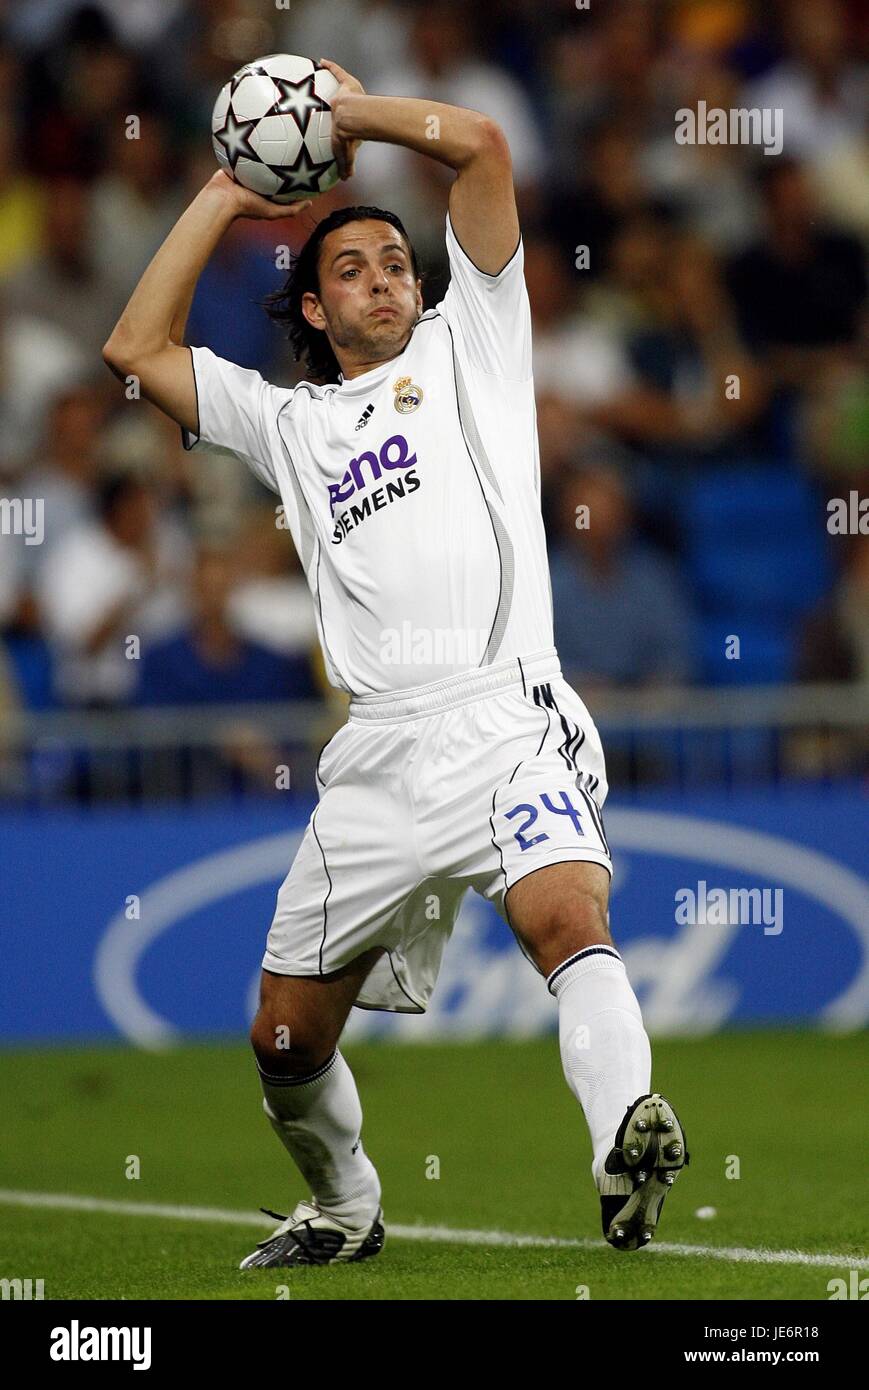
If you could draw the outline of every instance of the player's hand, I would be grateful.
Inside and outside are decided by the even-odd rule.
[[[231,178],[224,170],[218,170],[209,181],[207,187],[216,191],[227,200],[235,216],[265,220],[272,220],[297,216],[312,205],[312,199],[285,204],[278,204],[244,187]]]
[[[354,172],[356,155],[362,140],[349,137],[342,128],[342,117],[347,96],[365,95],[365,91],[360,81],[332,60],[319,59],[320,65],[330,71],[340,85],[330,102],[332,113],[332,146],[341,179],[349,179]]]

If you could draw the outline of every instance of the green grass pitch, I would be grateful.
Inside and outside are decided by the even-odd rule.
[[[667,1199],[656,1243],[831,1255],[830,1264],[765,1263],[655,1250],[619,1255],[604,1244],[589,1170],[590,1146],[582,1116],[563,1080],[555,1040],[405,1045],[369,1043],[343,1049],[357,1077],[365,1114],[364,1140],[383,1180],[387,1243],[380,1257],[356,1266],[241,1273],[236,1264],[265,1232],[257,1227],[154,1216],[24,1207],[0,1200],[0,1277],[44,1278],[46,1298],[231,1299],[306,1299],[574,1300],[584,1288],[591,1300],[779,1299],[826,1300],[829,1279],[848,1276],[849,1259],[865,1257],[865,1226],[860,1226],[858,1117],[866,1112],[866,1037],[779,1031],[723,1034],[704,1039],[656,1041],[653,1084],[672,1099],[686,1128],[693,1160]],[[306,1191],[263,1117],[253,1059],[244,1045],[190,1045],[158,1056],[116,1047],[7,1051],[2,1061],[4,1133],[0,1154],[0,1187],[8,1191],[73,1194],[126,1202],[193,1205],[249,1214],[261,1205],[286,1212]],[[531,1247],[390,1237],[389,1223],[578,1240],[576,1247]],[[125,1177],[131,1155],[140,1161],[139,1179]],[[713,1220],[696,1217],[703,1206],[717,1209]]]

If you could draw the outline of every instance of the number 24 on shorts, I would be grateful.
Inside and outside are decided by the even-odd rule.
[[[530,828],[537,820],[540,813],[536,805],[529,803],[519,803],[510,810],[504,813],[505,819],[512,820],[524,813],[528,816],[513,834],[522,851],[527,850],[551,837],[543,831],[529,838],[527,834]],[[545,810],[557,815],[569,817],[578,836],[584,837],[585,833],[581,821],[580,813],[571,801],[567,793],[562,790],[559,794],[563,805],[555,804],[547,793],[541,793],[539,799]]]

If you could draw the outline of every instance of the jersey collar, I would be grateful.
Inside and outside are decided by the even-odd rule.
[[[398,371],[398,365],[404,354],[400,353],[394,358],[388,360],[348,381],[344,378],[343,373],[339,373],[339,384],[337,394],[342,398],[353,398],[367,394],[383,385],[387,378]]]

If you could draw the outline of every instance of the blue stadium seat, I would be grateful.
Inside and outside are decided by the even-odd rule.
[[[794,644],[790,629],[740,616],[728,624],[720,618],[706,615],[701,621],[702,666],[706,679],[716,685],[770,684],[791,681],[794,677]],[[727,638],[736,635],[740,641],[739,659],[728,659],[726,652]]]
[[[724,684],[771,682],[793,678],[794,638],[805,615],[829,589],[831,578],[823,502],[809,482],[797,473],[777,466],[716,469],[688,481],[681,498],[681,521],[686,555],[694,596],[702,617],[704,668],[707,679]],[[740,637],[742,650],[739,662],[725,659],[724,638],[732,633]]]
[[[49,647],[41,638],[15,636],[5,638],[4,644],[12,675],[23,705],[31,709],[45,709],[55,707],[57,702],[54,694],[52,662]]]

